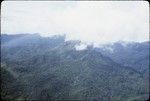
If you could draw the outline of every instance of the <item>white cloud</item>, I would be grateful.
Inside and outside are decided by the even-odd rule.
[[[80,44],[75,46],[75,49],[79,51],[79,50],[83,50],[87,48],[87,45],[82,43]]]
[[[66,34],[68,40],[73,39],[77,39],[87,43],[92,43],[96,44],[103,43],[112,42],[120,40],[127,41],[144,41],[148,40],[149,36],[149,3],[145,1],[2,1],[1,20],[1,29],[2,33],[8,33],[12,34],[21,33],[39,33],[43,35],[43,36],[59,34]]]

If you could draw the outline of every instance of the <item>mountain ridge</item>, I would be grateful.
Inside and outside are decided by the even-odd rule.
[[[22,43],[17,43],[16,47],[9,47],[14,45],[16,43],[12,43],[9,45],[4,45],[1,41],[2,47],[1,61],[4,66],[17,75],[18,75],[17,80],[21,84],[17,86],[21,88],[22,93],[20,96],[20,93],[12,94],[13,89],[9,89],[9,95],[5,95],[1,92],[3,95],[2,99],[12,99],[17,100],[15,99],[30,100],[78,100],[97,101],[101,100],[106,101],[116,101],[123,100],[121,101],[132,100],[130,101],[137,100],[147,100],[149,96],[149,83],[146,78],[142,77],[140,73],[135,71],[130,67],[124,66],[116,62],[111,58],[106,55],[100,51],[94,48],[90,47],[86,49],[79,51],[75,49],[75,45],[80,43],[80,41],[65,41],[63,36],[61,37],[45,38],[41,38],[36,39],[33,35],[34,38],[29,38],[21,39]],[[8,76],[3,73],[2,76],[4,78],[10,78],[9,74]],[[29,45],[23,42],[28,40]],[[10,85],[8,81],[4,86]],[[16,87],[13,85],[14,89],[18,91]],[[14,80],[14,85],[17,83]],[[7,88],[2,90],[7,91]],[[16,41],[19,39],[15,39]],[[6,68],[7,73],[8,72]],[[5,81],[5,79],[2,80]]]

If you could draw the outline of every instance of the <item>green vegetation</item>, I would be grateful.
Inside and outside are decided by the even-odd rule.
[[[7,38],[3,38],[2,42],[1,67],[1,78],[2,82],[1,89],[1,98],[4,100],[47,100],[51,101],[56,100],[68,100],[105,101],[143,101],[148,99],[149,95],[149,83],[145,77],[139,72],[129,67],[121,65],[115,62],[109,58],[97,51],[92,48],[89,48],[85,50],[77,51],[75,50],[74,45],[78,43],[78,41],[71,41],[65,42],[64,37],[60,37],[44,38],[27,35],[23,35],[19,41],[20,37],[15,39],[3,40]],[[9,37],[8,35],[4,37]],[[13,41],[13,44],[10,42]]]

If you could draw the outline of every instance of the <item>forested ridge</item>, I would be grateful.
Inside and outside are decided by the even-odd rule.
[[[89,47],[86,49],[79,51],[75,49],[75,45],[80,44],[80,41],[65,41],[65,36],[42,37],[37,34],[27,34],[13,35],[1,34],[1,82],[2,80],[1,89],[1,98],[4,100],[50,100],[48,101],[62,100],[101,101],[144,101],[148,99],[149,95],[149,42],[141,43],[131,43],[125,47],[121,43],[117,43],[113,45],[107,45],[104,47],[99,48]],[[109,47],[113,48],[113,52],[106,49]]]

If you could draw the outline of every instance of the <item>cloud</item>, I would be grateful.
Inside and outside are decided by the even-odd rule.
[[[83,50],[87,48],[87,45],[82,43],[80,44],[75,46],[75,49],[79,51],[79,50]]]
[[[116,2],[110,1],[3,1],[1,9],[1,29],[2,33],[14,34],[19,33],[39,33],[44,36],[49,36],[59,34],[66,34],[67,40],[80,40],[84,43],[94,43],[95,45],[122,40],[123,41],[147,41],[149,37],[149,3],[145,1],[114,1]]]

